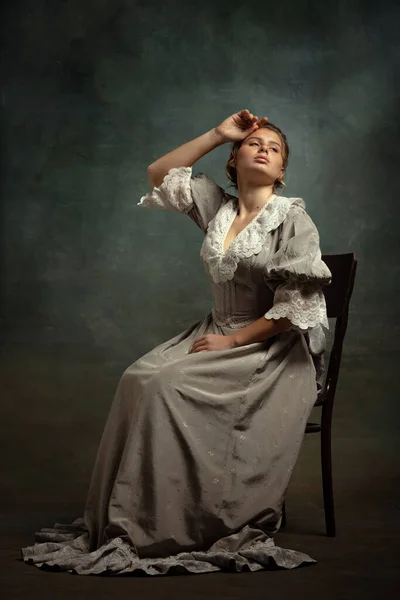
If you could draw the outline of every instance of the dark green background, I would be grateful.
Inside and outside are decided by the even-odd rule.
[[[334,473],[336,484],[360,497],[371,476],[394,477],[398,467],[397,448],[399,425],[397,370],[399,323],[399,73],[398,10],[389,3],[368,7],[362,2],[289,3],[167,2],[132,2],[117,0],[23,1],[3,8],[1,103],[3,119],[1,261],[1,378],[2,502],[83,502],[100,435],[122,370],[144,353],[204,317],[211,307],[210,289],[199,255],[203,233],[185,216],[136,206],[147,189],[146,166],[173,148],[211,129],[242,107],[279,125],[287,134],[291,150],[284,195],[303,197],[320,233],[324,253],[356,252],[359,262],[334,416]],[[196,163],[193,172],[203,171],[232,193],[223,170],[231,145],[223,145]],[[317,438],[306,442],[299,466],[299,485],[319,470]],[[341,479],[341,465],[347,463],[347,480]]]

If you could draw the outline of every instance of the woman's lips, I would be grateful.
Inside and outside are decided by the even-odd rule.
[[[269,162],[269,160],[263,157],[256,157],[255,160],[260,161],[267,163]]]

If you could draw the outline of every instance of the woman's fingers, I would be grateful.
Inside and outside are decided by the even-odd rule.
[[[264,117],[262,119],[258,120],[257,121],[255,124],[257,128],[260,128],[267,122],[268,118]]]
[[[257,123],[258,126],[261,126],[267,122],[268,118],[264,117],[260,119],[256,116],[251,113],[250,113],[248,109],[242,109],[239,114],[243,120],[247,121],[250,125],[251,124]]]
[[[207,336],[201,336],[195,340],[190,350],[190,353],[202,351],[207,351],[208,349],[208,343],[206,337]]]
[[[207,346],[203,344],[204,345],[200,345],[194,346],[190,349],[189,353],[193,353],[201,351],[205,351],[207,350]]]
[[[239,113],[242,118],[246,121],[251,121],[253,118],[253,116],[246,108]]]
[[[199,338],[195,339],[189,351],[190,353],[198,349],[199,346],[203,343],[204,343],[204,336],[200,336]]]

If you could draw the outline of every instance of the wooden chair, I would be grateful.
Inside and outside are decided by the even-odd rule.
[[[356,254],[351,253],[336,255],[323,255],[322,258],[332,273],[332,283],[323,288],[326,301],[328,318],[336,318],[334,337],[324,383],[315,405],[322,407],[321,420],[320,424],[308,422],[304,433],[321,433],[321,463],[326,530],[326,534],[332,537],[336,536],[332,474],[331,439],[331,427],[333,407],[341,360],[343,343],[347,327],[349,307],[350,300],[353,290],[357,266]],[[284,500],[282,511],[282,527],[286,526],[286,509]]]

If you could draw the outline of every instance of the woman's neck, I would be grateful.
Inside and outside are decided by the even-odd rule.
[[[242,186],[238,189],[239,193],[238,198],[238,216],[244,220],[253,216],[275,195],[274,186],[269,185],[267,186],[256,186],[248,187],[244,191]]]

